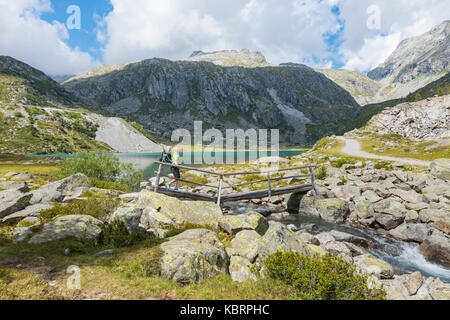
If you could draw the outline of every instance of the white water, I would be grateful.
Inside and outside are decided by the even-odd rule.
[[[450,283],[450,270],[426,260],[424,256],[420,253],[418,244],[399,241],[381,236],[370,229],[361,229],[343,225],[336,225],[312,218],[298,216],[296,221],[286,221],[287,224],[294,223],[298,228],[303,228],[305,224],[314,223],[320,227],[320,233],[332,230],[336,230],[353,234],[357,236],[363,237],[376,244],[376,249],[368,249],[368,252],[387,262],[401,274],[407,274],[419,271],[425,276],[430,277],[439,278],[446,283]],[[235,203],[230,206],[234,214],[241,214],[252,210],[259,211],[262,209],[260,206],[249,204],[244,205]]]

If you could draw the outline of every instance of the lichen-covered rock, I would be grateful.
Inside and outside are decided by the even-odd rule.
[[[73,237],[80,239],[85,239],[93,241],[98,240],[102,231],[102,227],[103,223],[91,216],[85,215],[69,215],[60,217],[51,222],[45,224],[40,231],[32,236],[28,243],[33,244],[38,244],[53,241],[61,240],[66,238]]]
[[[262,238],[262,244],[260,248],[259,256],[263,258],[276,252],[281,251],[290,251],[302,253],[305,253],[306,251],[305,243],[300,240],[296,233],[288,229],[284,224],[270,220],[268,229]]]
[[[240,256],[248,260],[252,263],[256,260],[264,243],[262,236],[257,233],[256,231],[252,230],[245,230],[240,232],[239,232],[231,242],[232,247],[230,252],[230,255]]]
[[[229,259],[224,246],[213,231],[204,229],[193,229],[184,232],[174,237],[160,246],[164,254],[161,261],[161,277],[183,284],[195,283],[205,279],[213,277],[219,274],[227,273]]]
[[[436,177],[443,180],[450,180],[450,159],[446,158],[442,158],[444,159],[438,159],[431,162],[430,166],[431,174]]]
[[[132,205],[138,208],[142,208],[143,211],[141,219],[141,223],[146,229],[165,228],[171,227],[180,228],[188,224],[202,226],[206,226],[218,228],[219,222],[224,216],[220,208],[216,203],[197,201],[182,201],[176,198],[163,195],[146,190],[140,193],[138,200]]]
[[[358,267],[364,272],[375,276],[379,279],[389,279],[393,278],[394,272],[393,268],[386,262],[377,258],[370,254],[364,254],[366,255],[361,255],[354,258],[354,264]]]
[[[15,190],[8,190],[0,192],[0,218],[3,218],[9,215],[21,210],[26,207],[29,203],[32,196],[31,194],[25,194],[19,191]]]
[[[141,217],[143,212],[142,208],[135,207],[129,206],[124,206],[119,208],[111,215],[110,219],[110,223],[117,221],[118,222],[122,222],[130,233],[136,233],[145,231],[145,228],[141,224]]]
[[[66,197],[70,197],[79,194],[81,188],[90,188],[90,183],[88,177],[83,174],[79,173],[66,178],[59,181],[53,182],[43,186],[40,188],[31,192],[32,196],[30,202],[31,205],[42,203],[57,202],[61,201]]]
[[[438,233],[434,233],[425,239],[419,247],[420,252],[429,260],[443,265],[450,268],[450,239],[443,234]]]
[[[244,282],[250,279],[256,281],[257,277],[252,273],[251,269],[250,269],[252,265],[249,260],[239,256],[232,256],[230,259],[229,273],[233,281],[238,282]]]
[[[389,199],[384,199],[376,203],[375,203],[373,207],[375,212],[383,214],[391,215],[397,217],[404,217],[407,211],[404,205],[397,201],[391,198],[387,198]]]
[[[247,212],[249,213],[238,215],[232,215],[223,217],[219,222],[220,228],[229,234],[236,234],[243,230],[254,230],[262,236],[268,230],[269,225],[266,219],[260,214],[256,212]]]
[[[450,227],[450,211],[443,209],[445,210],[435,209],[424,209],[419,212],[419,216],[420,220],[424,223],[428,223],[432,222],[435,227],[446,233],[449,233]]]
[[[433,299],[436,300],[450,300],[450,285],[448,284],[443,283],[439,278],[435,278],[429,285],[429,292]]]
[[[349,206],[347,202],[343,200],[335,198],[323,199],[316,199],[316,200],[312,197],[303,197],[303,198],[300,204],[300,214],[303,214],[312,216],[319,217],[328,222],[337,223],[343,223],[348,215],[349,213]]]
[[[409,191],[398,189],[390,189],[390,190],[392,194],[397,196],[403,200],[407,202],[417,204],[421,202],[422,202],[423,198],[424,197],[416,192],[417,191],[411,190],[407,190]]]

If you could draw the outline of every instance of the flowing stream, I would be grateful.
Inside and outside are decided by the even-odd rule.
[[[293,224],[301,230],[305,229],[309,225],[314,224],[318,228],[314,231],[307,230],[312,234],[317,234],[328,231],[335,230],[355,235],[366,239],[376,246],[372,249],[367,249],[368,252],[392,265],[396,274],[409,274],[419,270],[425,276],[429,276],[439,278],[446,283],[450,283],[450,270],[442,266],[427,261],[423,255],[418,251],[418,244],[400,241],[383,236],[370,229],[362,229],[345,225],[338,225],[326,222],[317,218],[298,215],[291,215],[291,218],[280,222],[287,224]],[[240,214],[252,211],[259,212],[266,216],[272,213],[278,213],[283,211],[277,210],[273,210],[263,207],[251,204],[233,203],[226,203],[225,206],[229,208],[234,214]]]

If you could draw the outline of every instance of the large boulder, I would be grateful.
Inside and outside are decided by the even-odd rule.
[[[319,217],[328,222],[337,223],[344,223],[349,213],[349,206],[347,202],[343,200],[335,198],[325,199],[314,199],[314,197],[304,197],[300,204],[300,209],[299,213],[311,216]]]
[[[219,222],[219,226],[223,230],[229,234],[236,234],[243,230],[254,230],[262,236],[268,230],[269,225],[266,219],[260,214],[256,212],[247,212],[249,213],[238,215],[232,215],[223,217]]]
[[[436,177],[443,180],[450,180],[450,159],[446,158],[442,158],[444,159],[438,159],[431,162],[430,167],[431,174]]]
[[[389,231],[389,235],[398,240],[404,241],[408,241],[422,243],[431,233],[431,231],[426,224],[414,223],[404,223],[396,228]]]
[[[259,256],[264,259],[267,256],[279,251],[290,251],[295,252],[306,253],[307,251],[304,243],[296,233],[288,229],[287,226],[281,223],[270,220],[268,229],[262,238],[262,244],[260,248]]]
[[[163,195],[146,190],[140,193],[138,200],[132,206],[143,209],[141,224],[147,229],[170,228],[168,227],[181,228],[188,224],[192,225],[218,228],[219,222],[224,217],[220,207],[216,203],[197,201],[182,201],[176,198]]]
[[[140,224],[141,220],[143,209],[141,208],[130,206],[124,206],[118,208],[111,216],[109,221],[110,223],[117,222],[122,222],[130,234],[131,233],[135,233],[144,232],[145,228]]]
[[[394,275],[394,271],[391,265],[384,261],[377,258],[370,254],[364,254],[354,258],[354,264],[367,274],[376,276],[379,279],[391,279]]]
[[[387,198],[389,199],[384,199],[374,204],[373,207],[374,211],[378,213],[390,215],[398,217],[404,217],[407,211],[405,206],[401,203],[391,198]]]
[[[16,224],[23,219],[29,217],[35,217],[39,216],[41,212],[52,208],[53,206],[54,205],[47,203],[43,203],[45,204],[38,204],[29,206],[22,210],[15,213],[9,215],[5,217],[1,220],[4,224],[8,225],[12,225]]]
[[[58,202],[62,201],[66,197],[70,197],[79,196],[90,187],[90,183],[88,177],[83,174],[79,173],[59,181],[53,182],[43,186],[40,188],[31,192],[32,196],[30,203],[32,205],[40,203]]]
[[[231,242],[232,248],[228,248],[227,251],[230,256],[239,256],[244,258],[252,263],[256,260],[261,251],[264,244],[262,236],[253,230],[245,230],[238,233]]]
[[[224,246],[213,231],[204,229],[193,229],[184,232],[174,237],[161,245],[161,249],[164,253],[161,261],[161,277],[183,284],[195,283],[205,279],[213,277],[219,274],[223,274],[228,272],[228,265],[229,259]]]
[[[429,260],[443,265],[446,267],[450,267],[450,239],[443,234],[439,233],[434,233],[425,239],[419,247],[420,252]]]
[[[405,218],[403,217],[398,217],[393,215],[385,214],[377,214],[375,217],[375,221],[384,229],[388,231],[396,228],[403,223]]]
[[[45,224],[40,231],[32,236],[28,243],[33,244],[38,244],[47,242],[60,240],[72,237],[94,241],[98,240],[102,231],[102,227],[103,223],[91,216],[85,215],[69,215],[60,217],[51,222]]]
[[[17,190],[8,190],[0,192],[0,218],[3,218],[9,215],[21,210],[26,207],[29,203],[31,198],[31,194],[25,194]]]

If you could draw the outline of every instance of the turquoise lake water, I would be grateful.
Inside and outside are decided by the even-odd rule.
[[[180,153],[182,159],[187,159],[183,164],[187,166],[195,167],[195,166],[211,164],[203,161],[202,164],[193,164],[196,157],[201,157],[202,160],[206,156],[217,157],[222,160],[222,163],[228,163],[227,159],[234,159],[233,163],[244,163],[250,160],[255,160],[261,157],[272,156],[271,152],[245,151],[232,151],[230,152],[219,152],[221,153],[209,152],[206,153],[200,152]],[[157,169],[157,164],[154,163],[159,160],[161,156],[161,153],[117,153],[116,156],[124,163],[130,163],[134,164],[136,169],[142,170],[146,179],[155,176],[155,172]],[[281,157],[286,157],[298,155],[303,152],[299,150],[284,150],[277,153]],[[76,156],[76,154],[55,154],[53,155],[35,155],[32,157],[59,157],[63,158]]]

